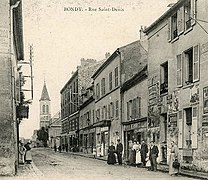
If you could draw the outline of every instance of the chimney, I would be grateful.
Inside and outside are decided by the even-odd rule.
[[[108,52],[105,53],[105,58],[108,59],[110,57],[110,53]]]

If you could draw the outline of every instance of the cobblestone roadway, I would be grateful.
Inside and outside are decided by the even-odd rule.
[[[71,180],[101,180],[139,180],[137,179],[146,180],[157,179],[166,180],[164,179],[171,180],[171,179],[178,180],[190,180],[194,178],[181,177],[183,176],[175,177],[170,177],[167,173],[157,172],[152,172],[142,168],[128,167],[120,166],[116,165],[112,166],[111,165],[107,165],[105,161],[102,161],[83,157],[75,156],[65,153],[56,153],[48,149],[33,149],[32,151],[34,163],[37,167],[43,174],[43,176],[36,177],[38,179],[42,179]],[[32,177],[34,180],[35,176],[33,174]],[[25,177],[26,180],[29,177]],[[18,177],[21,178],[21,175]]]

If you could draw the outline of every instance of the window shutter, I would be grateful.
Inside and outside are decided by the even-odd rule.
[[[128,121],[129,119],[129,102],[126,103],[127,107],[126,105],[127,109],[127,117],[126,117]]]
[[[192,147],[193,149],[197,149],[197,127],[198,129],[197,125],[198,121],[196,120],[198,119],[197,116],[198,112],[198,108],[197,107],[193,107],[192,114],[192,122],[191,133]]]
[[[182,111],[179,111],[178,116],[179,117],[178,120],[178,127],[179,131],[178,136],[178,148],[183,148],[183,118]]]
[[[183,5],[180,9],[180,14],[181,22],[180,20],[181,24],[180,29],[179,31],[179,34],[182,34],[184,32],[185,24],[185,18],[184,11],[184,7]]]
[[[178,54],[180,55],[177,55],[177,86],[182,86],[182,54]]]
[[[136,98],[138,99],[138,117],[141,118],[141,97]]]
[[[169,17],[168,20],[167,25],[168,23],[168,41],[171,41],[171,17]]]
[[[191,25],[194,25],[196,22],[196,0],[191,0],[191,19],[192,17],[191,21]]]
[[[181,30],[181,22],[182,24],[181,19],[181,7],[177,12],[177,26],[178,34],[180,34]]]
[[[199,80],[199,45],[195,46],[193,48],[193,80],[194,82],[198,80]]]

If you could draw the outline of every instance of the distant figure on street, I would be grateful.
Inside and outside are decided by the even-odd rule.
[[[96,148],[94,146],[93,151],[93,157],[95,160],[96,156]]]
[[[58,146],[54,145],[54,151],[57,152],[57,147]]]
[[[108,153],[107,164],[109,164],[114,165],[116,162],[115,151],[115,147],[113,142],[111,142],[111,146],[109,146]]]
[[[65,147],[67,153],[68,151],[68,144],[66,142]]]
[[[136,152],[136,159],[135,163],[137,167],[141,164],[141,152],[140,154],[141,145],[139,143],[138,141],[134,147]]]
[[[133,151],[133,164],[135,167],[136,163],[136,150],[138,146],[137,143],[136,139],[133,144],[133,149],[132,147]]]
[[[19,143],[19,149],[20,159],[20,163],[23,164],[25,163],[25,155],[26,149],[21,141]]]
[[[157,171],[157,161],[156,160],[158,156],[159,152],[158,147],[153,143],[155,142],[151,141],[150,146],[150,150],[149,155],[151,166],[151,171]]]
[[[65,144],[62,144],[62,149],[64,152],[65,148]]]
[[[148,147],[144,140],[142,140],[140,152],[141,156],[142,167],[143,165],[145,168],[146,164],[146,160],[148,151]]]
[[[60,153],[61,153],[61,149],[62,151],[61,146],[60,144],[58,148],[59,152]]]
[[[134,156],[133,143],[131,139],[129,142],[129,154],[128,159],[129,165],[134,165]]]
[[[30,164],[32,160],[31,150],[30,152],[31,149],[30,144],[31,143],[27,142],[24,147],[25,147],[26,150],[25,155],[25,162],[28,164]]]
[[[171,176],[176,175],[178,175],[179,171],[179,167],[175,168],[177,167],[174,168],[173,166],[173,162],[177,160],[178,160],[178,149],[174,141],[172,141],[171,144],[171,150],[169,164],[169,173]]]
[[[120,139],[117,139],[118,144],[117,145],[116,150],[118,162],[119,165],[122,165],[122,155],[123,149],[123,145],[120,141]]]

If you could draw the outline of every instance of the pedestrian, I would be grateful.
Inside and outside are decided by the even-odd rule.
[[[67,153],[68,151],[68,144],[66,142],[65,147]]]
[[[57,152],[57,147],[55,143],[54,147],[54,151]]]
[[[131,139],[129,142],[129,154],[128,159],[129,165],[134,165],[134,156],[133,143]]]
[[[149,155],[151,166],[151,171],[157,171],[157,161],[156,160],[158,156],[159,152],[158,148],[153,141],[151,141],[150,146],[150,150]]]
[[[19,141],[19,149],[20,159],[20,163],[23,164],[25,163],[25,155],[26,149],[21,141]]]
[[[135,140],[133,144],[133,149],[132,147],[133,151],[133,164],[135,167],[136,163],[136,152],[138,145],[137,146],[137,141]]]
[[[96,156],[96,149],[97,148],[93,147],[93,157],[95,160]]]
[[[123,145],[120,141],[120,139],[117,139],[117,144],[118,142],[116,149],[117,157],[119,166],[120,165],[122,165],[122,155],[123,149]]]
[[[169,162],[169,173],[171,176],[176,175],[178,175],[179,171],[179,167],[173,167],[173,163],[174,161],[178,161],[178,149],[174,141],[172,141],[171,144],[171,148]]]
[[[136,152],[136,159],[135,163],[137,167],[141,164],[141,156],[140,152],[141,146],[139,143],[138,141],[134,147]]]
[[[61,153],[61,149],[62,151],[61,146],[60,144],[58,148],[59,152],[60,153]]]
[[[32,160],[31,150],[30,152],[31,149],[30,144],[30,142],[27,142],[24,146],[26,150],[25,152],[25,156],[24,159],[25,157],[25,162],[28,164],[30,164]]]
[[[141,156],[142,167],[143,165],[145,168],[146,164],[146,160],[148,151],[148,147],[144,140],[142,140],[140,152]]]
[[[108,153],[107,164],[109,164],[114,165],[116,162],[115,151],[115,147],[113,142],[111,142],[111,146],[109,146]]]
[[[64,152],[65,148],[65,144],[62,144],[62,149]]]

